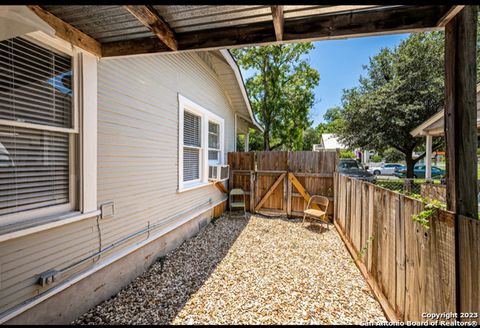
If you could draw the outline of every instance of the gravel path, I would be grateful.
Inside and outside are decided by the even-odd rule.
[[[301,226],[300,222],[279,217],[269,218],[254,215],[247,220],[223,217],[210,224],[195,237],[183,243],[180,247],[168,254],[164,261],[157,261],[150,269],[111,299],[102,303],[77,319],[73,324],[273,324],[360,324],[364,322],[377,322],[386,320],[379,305],[376,301],[333,226],[327,232],[317,224]]]

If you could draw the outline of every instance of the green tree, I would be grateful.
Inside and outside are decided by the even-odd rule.
[[[315,128],[311,127],[306,129],[304,133],[303,146],[303,150],[313,150],[313,144],[320,144],[322,134],[327,133],[338,133],[342,128],[343,124],[342,108],[338,107],[333,107],[327,110],[323,116],[325,121],[318,124]]]
[[[360,77],[360,86],[343,91],[341,115],[344,123],[339,134],[341,141],[353,148],[358,147],[366,149],[385,149],[392,147],[404,154],[407,167],[407,177],[413,177],[413,166],[420,158],[413,160],[412,155],[413,150],[424,142],[424,138],[415,138],[410,135],[410,131],[444,107],[444,32],[414,33],[392,50],[385,48],[370,60],[369,64],[364,67],[367,71],[367,77]]]
[[[249,131],[249,151],[259,151],[263,149],[263,134],[259,131],[256,129],[250,128]],[[237,136],[237,151],[245,151],[245,137],[242,133]]]
[[[321,139],[321,134],[319,130],[319,129],[311,127],[310,127],[305,130],[303,137],[303,150],[313,150],[313,145],[315,144],[319,144]]]
[[[391,147],[392,148],[387,148],[382,154],[386,162],[392,163],[394,162],[398,162],[404,159],[404,154],[400,152],[396,149]]]
[[[255,74],[246,80],[246,87],[253,111],[264,127],[263,140],[263,150],[272,150],[277,148],[290,149],[302,149],[303,133],[311,124],[309,117],[309,112],[315,101],[314,90],[320,79],[319,73],[309,65],[303,57],[313,49],[313,43],[300,43],[296,44],[273,45],[238,49],[232,49],[231,51],[239,65],[244,69],[255,69]]]

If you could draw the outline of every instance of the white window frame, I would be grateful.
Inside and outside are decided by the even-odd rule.
[[[208,144],[208,137],[210,132],[208,130],[207,133],[207,143],[208,151],[213,151],[219,152],[218,156],[218,160],[212,160],[208,159],[208,152],[207,153],[208,164],[211,165],[218,165],[222,163],[223,151],[222,143],[221,138],[223,134],[222,131],[222,124],[219,122],[213,119],[209,119],[207,123],[207,130],[208,128],[208,123],[212,122],[213,123],[218,125],[219,126],[219,130],[218,141],[219,149],[214,148],[210,148]]]
[[[214,164],[222,164],[224,155],[224,119],[205,108],[178,93],[179,111],[178,156],[178,187],[177,192],[182,192],[206,186],[212,184],[212,183],[208,181],[208,165],[209,167],[208,153],[209,149],[208,144],[208,124],[210,121],[219,125],[219,133],[220,159]],[[184,111],[188,111],[195,115],[200,116],[201,120],[201,139],[200,156],[199,171],[200,169],[199,179],[186,182],[183,181],[183,150],[184,146],[183,141],[184,133],[183,129],[184,119]]]
[[[48,131],[69,133],[69,203],[30,210],[0,216],[0,235],[4,227],[8,226],[8,231],[28,230],[34,227],[44,225],[59,219],[65,219],[66,223],[74,221],[75,217],[82,219],[90,216],[84,214],[98,214],[96,200],[97,192],[96,188],[97,170],[96,156],[97,150],[97,70],[96,57],[82,50],[59,38],[50,36],[42,32],[32,32],[22,37],[41,46],[63,53],[72,57],[72,126],[69,128],[53,127],[36,124],[0,119],[1,125],[27,128]]]

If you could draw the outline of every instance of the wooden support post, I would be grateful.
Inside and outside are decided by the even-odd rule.
[[[465,216],[478,219],[477,200],[477,159],[476,155],[477,141],[476,121],[477,117],[476,102],[476,40],[477,6],[467,5],[445,26],[445,124],[447,184],[447,209],[456,213],[455,226],[455,258],[456,308],[457,314],[461,313],[465,307],[462,300],[463,296],[473,286],[462,287],[462,276],[470,274],[469,269],[461,260],[462,256],[469,250],[463,249],[470,246],[462,245],[463,236],[460,225],[460,217]]]
[[[476,121],[477,117],[476,102],[476,30],[477,6],[465,6],[465,8],[446,25],[445,32],[445,89],[446,93],[445,110],[445,123],[447,183],[447,208],[457,214],[473,218],[478,218],[477,198],[477,138]]]

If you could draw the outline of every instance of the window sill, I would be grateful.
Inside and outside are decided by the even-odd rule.
[[[210,181],[206,182],[199,182],[192,184],[186,184],[181,188],[177,189],[177,193],[180,193],[188,191],[197,189],[211,185],[215,184],[214,183]]]
[[[79,221],[97,216],[101,214],[100,210],[96,210],[89,212],[85,213],[77,212],[71,212],[67,214],[47,218],[40,220],[35,220],[35,222],[26,222],[8,225],[4,226],[0,226],[0,242],[2,242],[31,234],[50,229]]]

